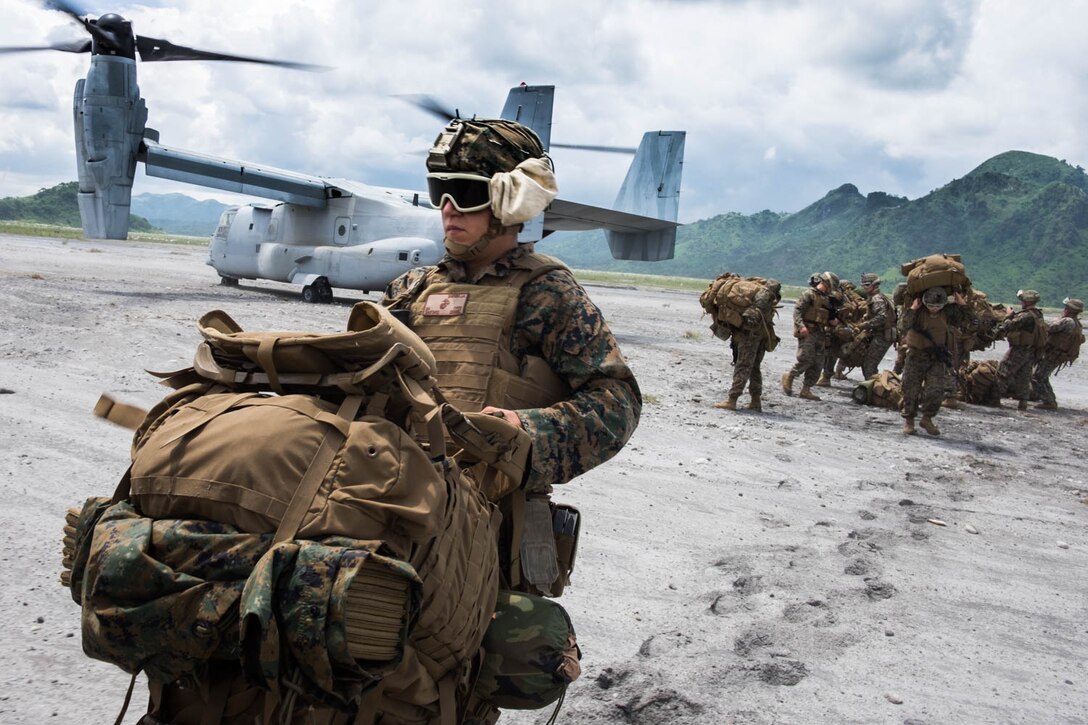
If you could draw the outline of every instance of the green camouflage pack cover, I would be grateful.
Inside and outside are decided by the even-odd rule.
[[[82,603],[83,649],[88,656],[114,664],[131,673],[144,672],[152,680],[196,687],[205,684],[209,662],[240,661],[250,678],[271,686],[290,675],[308,701],[345,709],[399,662],[421,595],[421,583],[411,565],[377,554],[378,542],[326,536],[322,541],[285,542],[272,547],[273,534],[246,534],[227,524],[196,520],[157,520],[142,516],[126,501],[103,508],[101,499],[90,499],[76,527],[72,573],[73,598]],[[394,636],[397,650],[386,661],[360,661],[349,652],[345,603],[354,582],[368,565],[408,581],[409,607]]]
[[[475,689],[477,696],[501,708],[514,709],[538,709],[554,702],[562,696],[568,685],[580,675],[580,652],[573,627],[565,610],[555,601],[536,596],[509,591],[500,591],[494,616],[486,632],[483,645],[485,655]]]

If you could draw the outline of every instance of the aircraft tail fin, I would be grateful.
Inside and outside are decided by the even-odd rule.
[[[554,89],[553,85],[533,86],[523,84],[511,88],[500,117],[509,121],[515,121],[532,129],[539,137],[545,150],[550,149],[550,137],[553,111]]]
[[[686,132],[680,131],[656,131],[645,133],[613,206],[615,210],[674,222],[677,218]],[[658,261],[674,258],[676,227],[650,231],[626,232],[605,230],[612,257],[623,260]]]

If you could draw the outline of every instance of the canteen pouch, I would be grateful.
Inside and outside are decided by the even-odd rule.
[[[581,675],[580,656],[575,631],[567,613],[557,602],[532,595],[504,590],[499,592],[495,612],[485,634],[482,646],[484,656],[474,690],[474,695],[502,709],[539,709],[559,700],[569,684]]]

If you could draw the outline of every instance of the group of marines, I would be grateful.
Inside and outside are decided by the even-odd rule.
[[[1085,338],[1079,316],[1085,309],[1082,300],[1065,297],[1061,316],[1048,324],[1037,306],[1041,296],[1034,290],[1019,290],[1020,309],[990,304],[982,292],[935,286],[914,295],[905,294],[905,283],[896,290],[894,301],[881,291],[881,278],[872,272],[861,275],[858,287],[829,271],[810,276],[809,285],[797,298],[793,313],[793,334],[797,341],[796,363],[781,378],[783,393],[793,395],[794,382],[801,380],[800,399],[819,401],[813,387],[830,387],[832,379],[845,379],[845,370],[859,366],[866,381],[878,374],[883,359],[892,345],[898,348],[893,372],[901,377],[903,434],[916,434],[915,422],[931,436],[941,434],[934,420],[942,407],[958,408],[957,398],[997,406],[1004,397],[1016,399],[1018,410],[1026,410],[1030,400],[1038,401],[1037,410],[1056,410],[1058,406],[1050,380],[1051,374],[1076,360]],[[747,324],[731,331],[735,357],[733,381],[727,398],[714,406],[734,410],[747,383],[751,397],[750,410],[761,410],[762,378],[759,368],[765,351],[778,342],[768,322],[773,316],[780,290],[755,299],[743,316]],[[975,399],[964,393],[962,382],[970,369],[970,354],[1003,339],[1010,344],[983,399]]]

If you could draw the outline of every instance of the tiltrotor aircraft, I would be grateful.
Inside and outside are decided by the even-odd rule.
[[[84,234],[88,238],[125,239],[128,232],[131,190],[137,163],[142,162],[148,175],[279,201],[228,207],[210,241],[208,262],[228,285],[243,279],[267,279],[301,285],[304,301],[331,301],[333,287],[367,291],[380,290],[409,268],[436,263],[443,253],[441,218],[425,192],[377,187],[345,179],[330,179],[200,154],[160,144],[158,131],[146,126],[147,109],[136,82],[136,55],[143,61],[222,60],[261,63],[315,71],[318,66],[203,51],[135,34],[129,21],[112,13],[94,19],[68,1],[52,0],[44,6],[67,13],[89,33],[90,39],[39,47],[5,48],[2,53],[48,49],[91,54],[88,76],[76,82],[74,98],[75,141],[79,184],[78,202]],[[673,258],[685,135],[683,131],[657,131],[644,134],[612,210],[556,198],[544,213],[524,226],[520,241],[535,241],[553,232],[604,229],[614,258],[653,261]],[[525,123],[538,134],[547,150],[550,144],[554,86],[522,86],[511,88],[500,117]],[[446,115],[431,104],[428,110]]]

